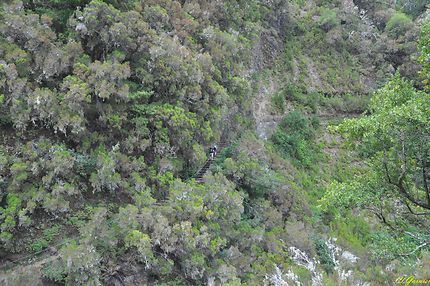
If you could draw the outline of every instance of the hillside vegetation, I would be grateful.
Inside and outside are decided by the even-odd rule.
[[[4,0],[0,6],[0,285],[156,285],[161,286],[214,285],[392,285],[402,275],[430,280],[430,18],[426,0],[379,1],[221,0]],[[209,157],[208,148],[221,142],[226,145],[211,163],[202,180],[194,177]]]

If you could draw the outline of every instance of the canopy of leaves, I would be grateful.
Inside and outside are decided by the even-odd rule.
[[[429,189],[430,163],[430,97],[425,92],[415,90],[411,82],[401,78],[398,73],[381,89],[374,96],[371,101],[370,114],[357,119],[350,119],[335,128],[343,134],[350,146],[359,153],[366,162],[366,166],[350,180],[345,182],[335,182],[329,187],[326,195],[322,202],[326,206],[335,206],[342,208],[357,207],[368,210],[377,216],[395,236],[404,235],[406,229],[412,225],[419,225],[413,237],[420,237],[396,254],[400,256],[408,251],[416,255],[414,249],[417,245],[422,247],[427,246],[426,239],[429,235],[428,231],[428,221],[424,218],[430,214],[430,194]],[[386,246],[390,244],[380,243]]]
[[[313,160],[315,160],[318,152],[318,148],[315,139],[315,129],[318,123],[317,122],[313,122],[297,111],[292,111],[285,117],[271,138],[274,144],[280,151],[285,156],[295,160],[304,166],[310,166]]]
[[[58,251],[42,265],[44,278],[66,285],[118,285],[134,277],[143,285],[272,285],[272,273],[298,271],[301,285],[308,285],[313,273],[293,263],[289,247],[297,247],[322,261],[317,268],[336,278],[336,266],[324,236],[332,225],[322,223],[329,215],[309,203],[320,198],[330,174],[319,170],[322,156],[317,120],[309,119],[308,113],[318,113],[321,104],[334,105],[345,99],[343,111],[362,110],[354,94],[332,98],[333,93],[357,92],[367,89],[367,75],[377,71],[380,80],[395,67],[402,65],[413,75],[416,68],[406,60],[414,52],[413,23],[402,13],[386,14],[387,30],[393,37],[374,40],[374,27],[367,26],[365,17],[357,12],[349,13],[332,1],[190,0],[4,0],[0,9],[0,256],[11,257],[42,251],[47,257],[56,246]],[[397,76],[376,94],[369,116],[344,123],[340,129],[361,154],[366,166],[349,182],[341,180],[330,185],[323,200],[340,210],[350,207],[370,208],[388,227],[371,236],[364,220],[354,219],[336,228],[339,234],[360,247],[372,240],[372,251],[381,261],[388,252],[377,243],[399,242],[392,257],[409,252],[415,254],[426,246],[428,223],[423,217],[428,206],[428,96]],[[280,79],[293,77],[297,85],[285,81],[285,92],[273,99],[280,112],[287,112],[292,100],[304,113],[295,111],[287,113],[269,141],[260,140],[246,129],[253,126],[251,95],[260,91],[250,84],[265,67],[284,69],[287,60],[290,68]],[[200,184],[191,177],[207,159],[206,147],[222,140],[229,145],[216,158]],[[428,29],[425,25],[420,42],[423,85],[428,89]],[[317,69],[324,69],[320,88],[307,88],[304,73],[314,76]],[[394,204],[402,204],[401,215],[394,212]],[[324,233],[311,240],[313,231]],[[394,237],[403,230],[407,235]],[[0,272],[0,285],[5,276]],[[365,73],[366,80],[357,77]],[[29,285],[21,280],[17,285]]]
[[[426,91],[430,91],[430,21],[427,22],[422,25],[419,43],[420,54],[419,61],[422,66],[422,70],[420,71],[420,75],[423,81],[424,89],[425,87]]]
[[[400,35],[403,33],[405,33],[408,28],[408,26],[412,25],[412,21],[406,14],[399,12],[397,12],[393,14],[393,15],[387,23],[385,29],[387,32],[393,35]]]

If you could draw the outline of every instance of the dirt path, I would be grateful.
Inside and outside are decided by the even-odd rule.
[[[270,77],[266,79],[258,81],[256,84],[258,91],[253,100],[253,114],[256,124],[256,131],[259,137],[263,139],[268,139],[271,135],[284,115],[274,114],[272,106],[272,96],[277,92],[278,88],[277,84],[273,78]]]
[[[50,253],[45,253],[45,257],[34,257],[19,264],[8,270],[0,269],[0,285],[9,286],[19,286],[23,285],[30,286],[35,286],[56,285],[54,284],[47,284],[47,282],[42,280],[42,267],[47,263],[54,261],[60,257],[59,252],[53,255]]]

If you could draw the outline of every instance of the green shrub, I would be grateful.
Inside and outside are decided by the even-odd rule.
[[[0,207],[0,241],[7,241],[12,238],[11,234],[11,230],[13,230],[16,226],[16,217],[20,210],[22,201],[17,195],[13,194],[8,194],[6,198],[6,203],[7,203],[5,207]]]
[[[74,226],[79,227],[84,225],[85,223],[80,217],[76,216],[72,216],[66,221],[66,225],[67,224],[71,226]]]
[[[271,99],[273,109],[278,112],[283,113],[285,110],[285,98],[283,93],[282,92],[278,92],[273,95]]]
[[[385,28],[385,30],[389,35],[397,37],[398,36],[405,33],[410,27],[412,23],[412,20],[405,14],[401,12],[395,12],[388,22]]]
[[[56,261],[54,261],[46,264],[42,269],[42,276],[45,278],[55,282],[63,282],[65,278],[65,270],[63,266],[60,262]]]
[[[315,241],[315,245],[316,251],[320,259],[321,266],[322,266],[324,270],[328,273],[332,273],[334,269],[335,265],[333,259],[331,258],[329,250],[324,240],[320,238],[316,238]]]
[[[53,225],[52,227],[48,228],[43,231],[43,237],[37,239],[33,242],[31,247],[33,251],[37,252],[42,250],[48,247],[50,243],[54,238],[54,237],[58,235],[60,230],[60,226],[58,225]]]
[[[60,226],[58,225],[53,225],[53,226],[49,228],[44,230],[44,238],[49,241],[52,241],[54,237],[58,235],[60,230]]]
[[[341,245],[346,245],[355,253],[362,253],[369,242],[370,238],[370,229],[368,224],[361,218],[352,216],[351,214],[343,214],[344,219],[339,219],[335,221],[331,224],[332,231],[332,235],[338,238]]]
[[[305,100],[306,106],[308,106],[310,108],[313,113],[315,113],[316,112],[320,101],[321,95],[317,92],[311,92],[307,94],[306,101]]]
[[[298,276],[300,281],[305,282],[312,281],[312,275],[309,270],[302,266],[296,265],[292,267],[292,271]],[[308,284],[303,284],[306,285]]]
[[[320,18],[318,22],[319,26],[326,31],[328,31],[330,30],[339,24],[339,20],[335,11],[331,9],[327,8],[322,8],[320,12]]]
[[[32,245],[32,250],[36,252],[38,252],[48,247],[49,246],[49,242],[45,239],[44,238],[40,238],[40,239],[35,240]]]
[[[282,93],[284,94],[283,97],[291,101],[293,101],[299,104],[300,105],[307,107],[314,113],[316,112],[321,100],[322,96],[320,93],[316,92],[307,92],[300,87],[296,85],[288,85]]]
[[[319,151],[315,142],[315,131],[310,120],[301,113],[297,111],[293,111],[286,116],[273,134],[271,139],[275,146],[285,157],[290,158],[298,162],[304,166],[310,166],[312,162],[316,159],[316,155]]]
[[[304,93],[305,93],[303,89],[296,85],[292,84],[288,85],[287,85],[284,91],[285,93],[285,97],[290,100],[299,102],[300,103],[304,103],[305,101],[305,97]]]

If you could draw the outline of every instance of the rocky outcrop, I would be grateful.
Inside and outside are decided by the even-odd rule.
[[[324,242],[334,265],[334,270],[336,273],[338,286],[346,283],[346,285],[369,286],[370,284],[362,281],[354,276],[354,270],[360,258],[352,253],[341,248],[337,243],[337,238],[330,238]],[[292,246],[287,248],[294,263],[308,270],[312,278],[311,285],[314,286],[320,286],[324,285],[323,274],[320,261],[316,258],[296,247]],[[284,274],[277,265],[274,272],[266,277],[269,285],[281,286],[288,285],[294,285],[299,286],[304,285],[297,274],[290,268]]]

